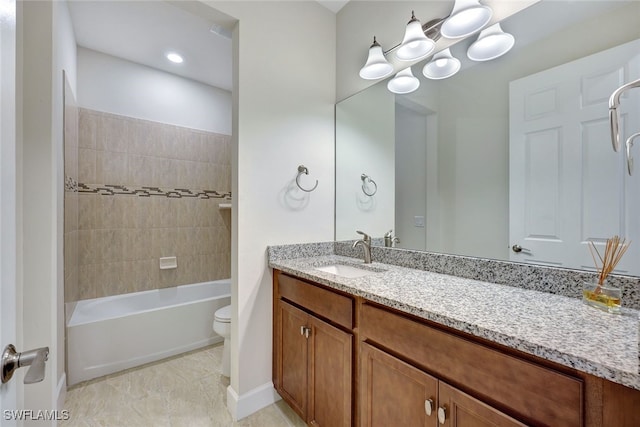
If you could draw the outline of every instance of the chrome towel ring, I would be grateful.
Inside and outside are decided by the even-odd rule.
[[[634,160],[632,156],[631,151],[632,148],[634,143],[634,139],[640,137],[640,132],[639,132],[632,135],[627,139],[625,143],[626,147],[627,165],[629,175],[631,176],[633,172],[633,168]]]
[[[376,194],[377,190],[377,185],[374,180],[373,180],[367,175],[363,173],[361,176],[362,184],[362,190],[366,196],[372,196]],[[374,188],[372,192],[368,192],[367,190],[368,184],[373,184]]]
[[[308,189],[303,188],[300,183],[299,180],[301,174],[309,175],[308,168],[303,165],[299,165],[298,168],[298,173],[296,179],[296,183],[297,185],[302,191],[307,192],[311,192],[317,188],[318,184],[318,180],[316,178],[316,182],[315,184],[312,188]]]

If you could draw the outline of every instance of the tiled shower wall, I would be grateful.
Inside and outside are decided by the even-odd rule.
[[[76,289],[65,289],[65,301],[72,301],[200,282],[230,277],[230,209],[220,208],[219,203],[228,203],[231,185],[231,159],[230,136],[110,114],[81,108],[79,112],[78,169],[78,277]],[[177,269],[160,270],[159,257],[177,256]]]

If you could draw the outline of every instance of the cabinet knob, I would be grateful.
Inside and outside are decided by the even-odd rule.
[[[312,329],[305,326],[301,326],[300,328],[300,332],[305,338],[309,338],[311,330]]]
[[[440,424],[445,424],[446,420],[446,408],[442,407],[439,407],[437,412],[438,416],[438,420]]]
[[[425,411],[428,417],[432,415],[433,404],[433,400],[432,399],[429,399],[425,400]]]

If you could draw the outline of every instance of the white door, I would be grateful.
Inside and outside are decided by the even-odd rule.
[[[16,0],[0,0],[0,166],[0,352],[10,343],[16,344],[17,303],[16,294],[16,255],[17,251],[16,238],[16,145],[15,128],[16,124],[15,107],[15,86],[16,8]],[[7,420],[4,411],[17,408],[17,381],[11,381],[0,386],[0,425],[15,425],[15,421]]]
[[[614,90],[625,83],[640,77],[640,39],[512,82],[510,88],[510,243],[525,248],[520,252],[510,251],[511,260],[583,269],[594,267],[587,243],[592,240],[601,249],[607,238],[617,235],[634,241],[615,272],[639,275],[640,236],[638,223],[640,215],[638,177],[627,177],[624,152],[613,152],[609,136],[608,99]],[[640,95],[635,97],[627,96],[622,102],[622,133],[627,136],[640,130]]]

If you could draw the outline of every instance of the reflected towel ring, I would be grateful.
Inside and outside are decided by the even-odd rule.
[[[635,138],[640,137],[640,132],[639,132],[630,136],[626,141],[625,145],[626,145],[627,167],[629,175],[630,176],[632,175],[633,171],[633,166],[634,162],[633,158],[631,154],[631,150],[633,146],[634,142],[633,141]]]
[[[311,192],[316,189],[318,185],[318,181],[316,178],[316,182],[314,186],[310,189],[306,189],[302,187],[299,181],[300,176],[304,173],[306,175],[308,175],[308,168],[303,165],[299,165],[298,168],[298,173],[296,179],[296,183],[297,185],[302,191],[307,192]]]
[[[362,190],[366,196],[372,196],[376,194],[377,190],[377,185],[374,180],[373,180],[367,175],[363,173],[361,176],[362,184]],[[369,193],[366,188],[367,187],[367,183],[369,183],[373,184],[375,188],[374,188],[373,192]]]

